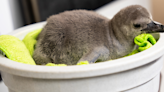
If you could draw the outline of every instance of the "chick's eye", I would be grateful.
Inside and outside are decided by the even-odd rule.
[[[137,28],[141,27],[141,25],[139,24],[133,24],[134,27]]]

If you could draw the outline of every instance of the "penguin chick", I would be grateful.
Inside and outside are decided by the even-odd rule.
[[[81,10],[66,11],[62,13],[51,16],[47,19],[47,23],[41,32],[38,37],[38,39],[33,56],[34,59],[36,63],[40,65],[45,64],[52,62],[56,64],[60,64],[63,63],[69,65],[74,65],[81,61],[89,61],[89,63],[93,63],[98,60],[100,61],[104,61],[112,59],[116,59],[122,57],[133,51],[134,46],[133,39],[138,35],[144,32],[154,32],[158,29],[158,32],[163,32],[163,25],[157,24],[156,24],[152,21],[151,16],[145,8],[139,5],[133,5],[125,8],[121,10],[110,20],[109,19],[105,17],[100,15],[93,11]]]

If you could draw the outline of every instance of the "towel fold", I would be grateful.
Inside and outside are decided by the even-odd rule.
[[[150,34],[142,34],[140,35],[136,37],[135,37],[134,41],[136,45],[137,44],[139,46],[138,50],[141,51],[145,50],[153,46],[156,42],[155,38]]]
[[[151,47],[155,44],[156,44],[156,39],[150,34],[143,34],[136,36],[134,39],[134,43],[139,46],[138,49],[137,49],[133,51],[127,55],[125,56],[129,56],[137,53],[145,50]]]
[[[46,64],[46,66],[68,66],[65,64],[59,64],[50,63]],[[90,63],[87,61],[82,61],[78,63],[76,64],[78,65],[88,65]]]
[[[42,30],[43,29],[38,29],[36,30],[35,30],[27,34],[22,41],[23,41],[29,51],[31,56],[32,56],[34,51],[34,47],[37,41],[36,39],[39,34]]]
[[[87,61],[82,61],[78,63],[76,64],[78,65],[88,65],[90,63]]]
[[[46,66],[68,66],[65,64],[57,64],[51,63],[47,63]]]
[[[28,50],[24,44],[21,40],[13,36],[9,35],[1,35],[0,38],[0,50],[4,52],[7,57],[12,60],[18,62],[32,65],[36,65],[30,54]]]

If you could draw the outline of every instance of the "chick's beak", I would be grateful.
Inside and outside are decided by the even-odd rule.
[[[164,32],[164,25],[159,24],[155,23],[152,21],[151,23],[147,24],[147,27],[146,28],[141,30],[141,31],[145,31],[147,33],[153,33],[160,32]]]

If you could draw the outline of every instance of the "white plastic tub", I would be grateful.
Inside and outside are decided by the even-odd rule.
[[[134,55],[114,60],[94,64],[78,66],[56,67],[49,66],[29,65],[16,62],[10,60],[6,58],[1,56],[0,59],[0,72],[1,70],[3,80],[6,85],[9,89],[9,92],[121,92],[158,92],[159,86],[159,75],[161,70],[163,66],[164,42],[164,34],[160,34],[160,38],[156,44],[152,47],[147,50],[144,51]],[[9,35],[11,35],[15,36],[21,39],[23,39],[25,35],[29,32],[39,28],[42,28],[45,24],[45,22],[41,23],[39,23],[24,27],[17,30],[16,30]]]

